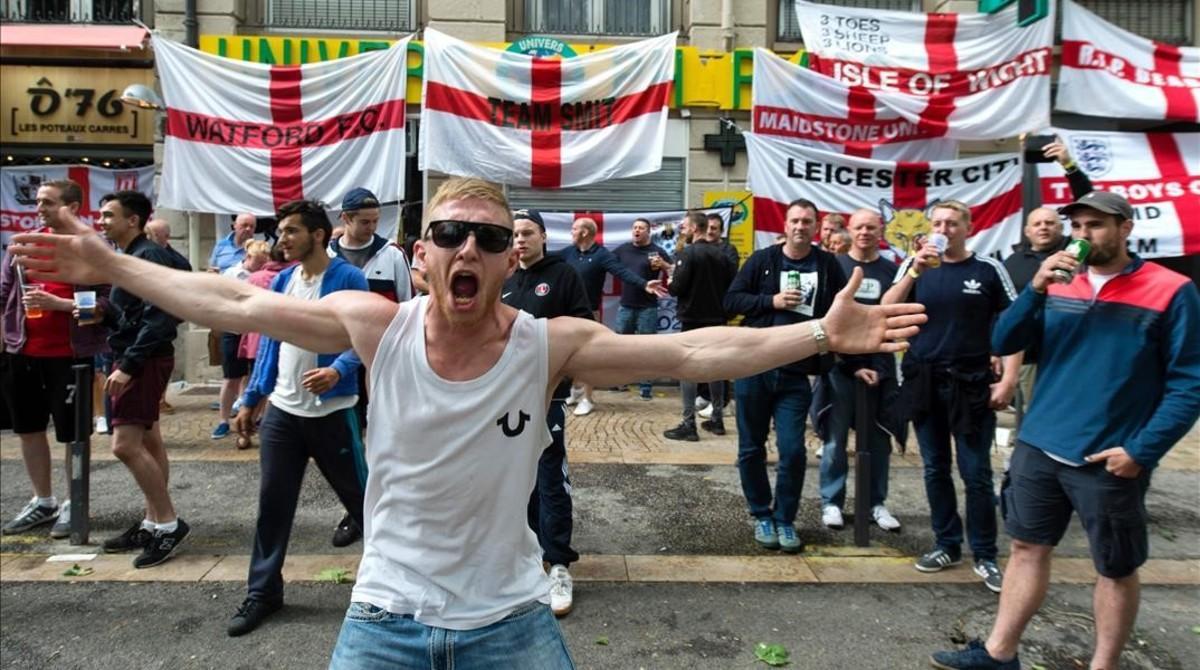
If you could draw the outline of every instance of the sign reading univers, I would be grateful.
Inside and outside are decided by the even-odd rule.
[[[134,83],[153,86],[153,70],[146,68],[104,68],[4,65],[0,77],[0,143],[151,145],[154,140],[154,114],[148,111],[132,109],[118,99],[125,87]]]

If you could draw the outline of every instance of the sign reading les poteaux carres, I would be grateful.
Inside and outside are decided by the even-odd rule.
[[[134,83],[153,86],[153,71],[145,68],[89,68],[7,65],[0,68],[0,140],[6,143],[105,144],[153,144],[153,112],[134,109],[119,100],[124,87]]]

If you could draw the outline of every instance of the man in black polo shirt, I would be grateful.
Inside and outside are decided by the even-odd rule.
[[[570,546],[573,528],[573,512],[565,446],[565,402],[571,390],[571,380],[565,379],[555,388],[547,413],[547,422],[552,441],[539,457],[537,485],[531,496],[528,511],[529,526],[535,531],[542,549],[544,561],[550,564],[551,607],[557,617],[570,613],[573,603],[573,587],[568,567],[580,557]],[[514,210],[514,246],[519,254],[519,267],[504,283],[501,293],[502,302],[539,318],[565,316],[592,319],[592,312],[579,275],[560,255],[545,255],[546,233],[543,220],[537,209]]]
[[[1020,354],[1004,358],[1001,381],[993,383],[994,368],[989,341],[992,321],[1017,297],[1010,278],[999,261],[967,251],[966,240],[971,231],[971,209],[957,201],[942,201],[931,210],[932,232],[948,238],[944,255],[930,242],[900,266],[893,287],[884,294],[883,305],[911,300],[925,304],[930,323],[912,342],[912,349],[903,357],[903,396],[913,420],[924,464],[924,481],[937,545],[918,560],[915,567],[922,572],[935,572],[961,562],[963,528],[952,478],[952,461],[956,459],[966,493],[966,531],[975,561],[975,571],[990,589],[999,594],[1003,577],[997,565],[995,492],[989,452],[995,430],[995,409],[1007,407],[1013,396],[1020,366]],[[950,442],[952,435],[958,447],[953,460]]]

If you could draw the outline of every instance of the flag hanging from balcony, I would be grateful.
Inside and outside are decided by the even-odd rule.
[[[1056,109],[1092,116],[1200,122],[1200,48],[1176,46],[1140,37],[1108,22],[1070,0],[1063,0],[1062,56]]]
[[[332,61],[294,66],[267,65],[222,58],[155,36],[153,44],[166,107],[163,166],[158,205],[174,209],[218,213],[248,212],[271,216],[282,203],[299,198],[336,202],[353,187],[367,187],[384,202],[404,199],[406,54],[409,37],[386,49]]]
[[[759,48],[754,52],[752,130],[762,135],[797,141],[829,151],[843,152],[848,155],[887,160],[949,160],[957,157],[957,141],[945,138],[941,134],[899,114],[888,106],[889,94],[876,93],[860,87],[851,87],[818,72],[795,65],[765,49]],[[914,96],[904,96],[919,113],[926,101]],[[890,94],[891,99],[904,94]]]
[[[921,13],[831,6],[796,0],[796,11],[812,68],[845,84],[860,97],[898,93],[890,107],[903,117],[918,123],[922,131],[959,139],[997,139],[1049,126],[1051,50],[1053,34],[1053,16],[1023,27],[1017,25],[1016,5],[994,14]]]
[[[419,159],[421,169],[482,178],[501,183],[538,188],[563,188],[653,172],[661,168],[674,66],[675,33],[570,58],[541,58],[473,45],[426,28],[424,44],[424,82]]]

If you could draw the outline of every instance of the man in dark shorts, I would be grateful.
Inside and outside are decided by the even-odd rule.
[[[965,650],[934,653],[931,661],[935,668],[1017,670],[1019,638],[1046,595],[1053,549],[1064,534],[1075,509],[1086,532],[1097,577],[1094,596],[1096,641],[1090,668],[1116,669],[1136,617],[1141,594],[1137,570],[1148,558],[1147,515],[1144,502],[1153,469],[1170,448],[1183,438],[1200,415],[1200,293],[1188,278],[1128,253],[1126,244],[1133,226],[1133,209],[1123,197],[1096,190],[1059,210],[1071,219],[1072,238],[1088,240],[1092,246],[1083,266],[1064,250],[1049,256],[1013,305],[998,320],[992,338],[996,351],[1009,354],[1039,344],[1041,353],[1035,394],[1022,426],[1001,498],[1007,531],[1014,538],[996,620],[986,644],[974,639]]]
[[[174,341],[179,320],[133,294],[121,289],[114,289],[102,317],[109,332],[108,341],[114,355],[113,370],[105,382],[105,390],[112,400],[112,451],[130,471],[145,497],[145,517],[120,535],[105,541],[101,547],[105,552],[142,551],[132,562],[135,568],[151,567],[167,560],[189,533],[189,525],[176,514],[168,489],[169,465],[158,423],[161,399],[174,367]],[[171,257],[159,246],[147,238],[143,229],[151,214],[151,202],[137,191],[120,191],[101,198],[101,219],[105,235],[126,254],[168,267],[174,267]]]
[[[0,369],[0,387],[22,449],[22,455],[34,492],[28,504],[0,530],[5,535],[22,532],[52,522],[51,537],[62,538],[69,536],[69,501],[59,502],[53,494],[50,447],[47,435],[48,418],[53,417],[56,441],[66,443],[75,440],[73,409],[68,388],[73,382],[72,365],[91,364],[93,355],[106,351],[104,328],[98,324],[84,325],[73,319],[74,292],[78,290],[96,290],[100,299],[107,295],[107,287],[74,286],[55,282],[27,282],[10,255],[5,254],[0,272],[0,304],[3,308],[4,353]],[[37,213],[47,232],[63,230],[58,208],[65,207],[76,213],[82,202],[82,191],[76,182],[63,180],[42,183],[37,193]]]

